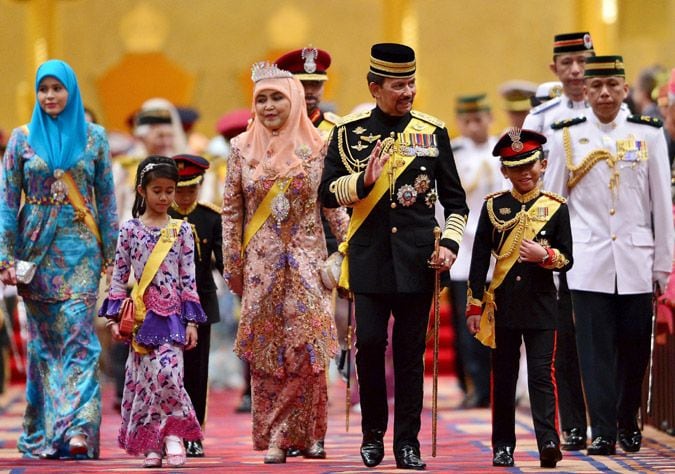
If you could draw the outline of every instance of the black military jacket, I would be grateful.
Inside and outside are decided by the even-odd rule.
[[[370,154],[378,139],[382,140],[403,131],[414,116],[436,126],[433,135],[419,136],[418,150],[412,162],[395,181],[393,195],[386,191],[349,243],[350,288],[357,293],[416,293],[433,291],[434,272],[428,268],[427,262],[434,249],[435,205],[437,199],[442,204],[450,226],[454,228],[453,238],[443,238],[441,244],[457,252],[468,213],[465,196],[456,168],[447,131],[442,121],[414,111],[401,117],[388,116],[377,107],[370,111],[343,118],[333,130],[329,144],[319,194],[325,207],[349,206],[366,197],[371,190],[364,185],[364,171]],[[344,194],[336,194],[336,184],[352,178],[351,203],[344,203]]]
[[[175,208],[168,209],[172,218],[187,220],[192,226],[195,243],[195,262],[196,284],[201,304],[208,318],[207,323],[220,322],[220,317],[216,292],[217,288],[213,276],[212,270],[216,268],[221,275],[223,271],[222,242],[222,223],[220,214],[213,205],[206,203],[198,203],[194,209],[188,214],[184,215]]]
[[[562,203],[556,212],[547,216],[548,220],[534,238],[536,242],[556,250],[562,255],[558,268],[546,268],[535,262],[516,262],[510,269],[501,284],[495,291],[495,322],[497,326],[527,329],[555,329],[557,317],[557,294],[553,279],[553,271],[565,272],[572,267],[572,239],[568,209],[563,198],[552,193],[545,193],[550,197],[558,200]],[[473,297],[479,300],[483,299],[489,265],[492,253],[503,254],[509,250],[502,247],[507,237],[515,228],[501,232],[495,228],[488,214],[488,202],[492,201],[492,207],[496,216],[504,221],[514,218],[524,204],[526,211],[534,205],[541,194],[537,194],[526,202],[520,202],[509,190],[487,196],[480,215],[473,248],[469,278],[469,289]],[[519,245],[513,251],[518,252]]]

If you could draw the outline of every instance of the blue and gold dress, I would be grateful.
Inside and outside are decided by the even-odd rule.
[[[26,395],[27,401],[23,430],[18,442],[18,449],[26,456],[68,457],[68,440],[78,434],[86,436],[89,458],[98,458],[101,410],[98,368],[100,345],[93,326],[98,288],[102,269],[113,262],[118,226],[108,143],[104,129],[97,125],[88,124],[86,146],[75,163],[68,170],[94,218],[101,236],[101,245],[66,196],[55,197],[53,184],[57,179],[45,160],[29,145],[26,126],[13,131],[4,156],[2,178],[0,182],[0,256],[0,270],[7,269],[17,258],[37,263],[37,270],[30,284],[19,284],[18,290],[25,303],[29,329]]]

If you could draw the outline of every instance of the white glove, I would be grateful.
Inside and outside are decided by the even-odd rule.
[[[661,294],[665,293],[669,281],[670,273],[661,271],[655,271],[653,274],[653,278],[655,282],[658,286],[659,291]]]

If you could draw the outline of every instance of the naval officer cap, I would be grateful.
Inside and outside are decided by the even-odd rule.
[[[414,50],[408,46],[402,44],[392,43],[378,43],[371,46],[370,64],[369,71],[374,74],[387,78],[410,78],[414,76],[416,71],[416,63]]]
[[[572,33],[559,34],[554,36],[554,44],[553,51],[554,57],[561,54],[578,53],[588,52],[595,54],[592,40],[589,32],[576,32]]]
[[[625,78],[625,69],[622,56],[616,55],[609,55],[605,56],[596,56],[587,58],[584,71],[584,78],[617,76]]]
[[[331,63],[331,57],[329,53],[324,50],[316,48],[311,45],[305,48],[299,49],[289,52],[278,58],[275,62],[279,68],[290,72],[301,81],[324,81],[328,80],[327,71]]]
[[[190,186],[201,183],[203,179],[203,176],[210,165],[208,160],[200,156],[188,154],[180,154],[172,157],[176,164],[178,169],[179,179],[177,186],[182,187]]]
[[[532,130],[511,127],[499,139],[492,151],[493,156],[499,157],[503,166],[510,167],[515,167],[531,163],[543,157],[543,152],[542,145],[547,141],[545,136]]]

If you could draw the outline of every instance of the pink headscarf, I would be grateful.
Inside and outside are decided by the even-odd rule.
[[[237,141],[242,155],[246,163],[254,169],[253,178],[267,177],[272,178],[297,175],[302,168],[303,162],[322,153],[324,145],[323,139],[308,117],[304,97],[304,88],[298,79],[294,77],[280,77],[259,80],[254,87],[252,108],[255,112],[255,98],[261,90],[273,90],[281,93],[288,98],[291,104],[291,110],[285,123],[277,130],[273,132],[264,126],[259,119],[255,118],[249,129],[238,137]]]

